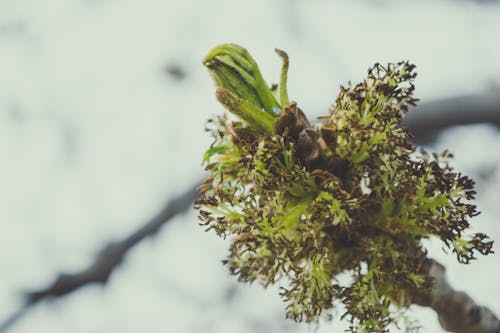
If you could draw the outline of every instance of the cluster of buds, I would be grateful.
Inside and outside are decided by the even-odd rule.
[[[269,88],[257,65],[246,49],[233,44],[224,44],[213,49],[204,60],[217,86],[216,98],[236,119],[224,115],[208,122],[215,141],[205,154],[204,160],[210,175],[200,188],[201,198],[196,202],[202,226],[232,240],[229,255],[224,261],[232,275],[245,282],[260,281],[264,286],[280,283],[287,316],[296,321],[313,321],[342,302],[353,332],[386,332],[388,326],[396,320],[391,305],[404,309],[414,302],[412,298],[431,289],[433,281],[429,276],[426,253],[421,241],[434,235],[456,254],[458,261],[468,263],[476,253],[489,254],[493,243],[483,234],[468,235],[469,219],[479,213],[469,201],[474,198],[473,181],[451,169],[448,164],[450,153],[430,154],[416,149],[407,130],[401,126],[402,118],[416,101],[413,95],[414,66],[406,62],[384,66],[377,64],[369,70],[367,79],[356,86],[342,87],[336,102],[319,124],[312,125],[296,103],[289,101],[286,87],[288,58],[285,52],[276,50],[283,62],[280,84]],[[338,279],[342,274],[349,279]]]

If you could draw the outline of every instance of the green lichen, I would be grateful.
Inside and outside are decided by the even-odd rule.
[[[429,276],[423,239],[436,236],[456,254],[458,261],[466,263],[475,258],[475,253],[491,254],[492,242],[483,234],[468,235],[469,219],[479,213],[470,201],[474,198],[473,181],[449,168],[448,161],[452,156],[447,152],[431,155],[423,150],[417,151],[406,128],[401,126],[402,118],[416,101],[413,95],[414,66],[406,62],[385,66],[377,64],[368,71],[368,79],[354,86],[342,87],[336,102],[322,122],[313,127],[295,102],[289,103],[286,91],[286,73],[289,59],[283,51],[279,51],[284,63],[278,98],[272,98],[256,64],[246,50],[233,44],[218,46],[206,57],[211,61],[209,67],[219,91],[226,91],[236,103],[229,106],[227,101],[220,102],[240,120],[231,120],[224,115],[210,121],[214,142],[205,155],[205,164],[211,175],[200,188],[201,197],[196,204],[202,224],[219,235],[231,239],[230,253],[225,262],[230,272],[245,282],[259,281],[265,286],[281,282],[281,295],[286,304],[286,316],[296,321],[313,321],[341,302],[346,310],[343,316],[351,321],[351,332],[386,332],[388,327],[397,317],[392,308],[408,308],[415,296],[431,289],[433,281]],[[216,59],[219,54],[224,54],[223,62]],[[341,282],[340,276],[348,277],[348,282]]]

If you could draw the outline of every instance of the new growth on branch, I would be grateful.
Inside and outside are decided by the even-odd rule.
[[[369,69],[367,78],[359,84],[341,87],[336,102],[318,124],[312,124],[296,103],[288,100],[287,87],[288,55],[280,50],[275,50],[284,61],[279,86],[271,87],[265,82],[255,61],[246,49],[234,44],[224,44],[213,49],[203,61],[216,85],[216,98],[234,117],[223,115],[208,122],[214,141],[205,154],[204,161],[210,175],[199,189],[201,196],[196,203],[203,226],[223,237],[230,237],[231,245],[225,262],[230,272],[245,282],[259,281],[265,286],[279,282],[288,317],[297,321],[313,321],[330,312],[337,304],[343,304],[345,311],[342,317],[350,321],[351,332],[387,332],[389,326],[397,324],[403,309],[419,302],[431,292],[434,282],[430,274],[430,262],[421,241],[432,236],[439,238],[456,256],[459,262],[466,263],[475,258],[477,252],[484,254],[492,253],[492,242],[482,233],[468,233],[470,219],[479,213],[472,203],[475,193],[472,180],[452,170],[448,163],[452,155],[446,151],[440,154],[430,154],[412,145],[410,132],[400,124],[410,105],[415,105],[414,90],[415,66],[405,61],[385,66],[378,64]],[[341,274],[349,279],[337,279]]]

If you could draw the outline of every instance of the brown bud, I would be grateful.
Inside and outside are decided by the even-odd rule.
[[[306,128],[299,133],[296,148],[297,153],[300,158],[307,162],[311,162],[316,160],[320,155],[320,149],[318,143],[319,135],[317,131],[313,128]]]
[[[304,113],[298,108],[296,103],[292,102],[284,111],[276,121],[275,120],[274,126],[275,132],[279,135],[285,135],[290,137],[294,140],[297,140],[300,132],[305,129],[311,127],[310,123]]]

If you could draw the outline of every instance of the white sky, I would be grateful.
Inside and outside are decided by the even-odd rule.
[[[203,130],[205,119],[222,110],[213,97],[213,86],[200,61],[213,46],[230,41],[243,45],[251,51],[269,82],[279,79],[280,61],[272,49],[278,46],[290,55],[289,94],[310,115],[324,114],[337,95],[339,84],[360,81],[374,62],[388,63],[408,59],[418,65],[417,96],[424,100],[481,92],[500,86],[500,5],[479,5],[472,1],[321,1],[275,0],[236,1],[30,0],[0,0],[0,153],[4,160],[0,167],[0,321],[18,307],[20,292],[47,285],[59,271],[75,271],[90,262],[101,244],[128,234],[155,213],[167,199],[197,181],[201,175],[201,155],[211,140]],[[200,229],[193,211],[170,222],[155,239],[145,241],[131,251],[106,288],[88,287],[56,302],[41,304],[15,325],[10,332],[241,332],[309,332],[312,328],[283,321],[284,307],[275,290],[237,284],[219,263],[227,252],[227,243]],[[476,221],[478,228],[499,240],[500,230],[497,225],[500,178],[500,135],[485,125],[448,131],[436,147],[449,147],[456,154],[456,167],[477,178],[488,171],[494,170],[488,179],[479,181],[479,205],[483,213]],[[451,282],[500,314],[500,293],[495,283],[500,270],[498,254],[461,267],[452,256],[442,254],[439,243],[431,243],[431,254],[447,265]],[[428,332],[442,332],[433,311],[415,308],[414,313]],[[183,69],[188,76],[180,82],[165,74],[165,67],[174,65]],[[320,323],[319,332],[342,332],[342,323]],[[234,296],[229,303],[224,298],[233,292]]]

